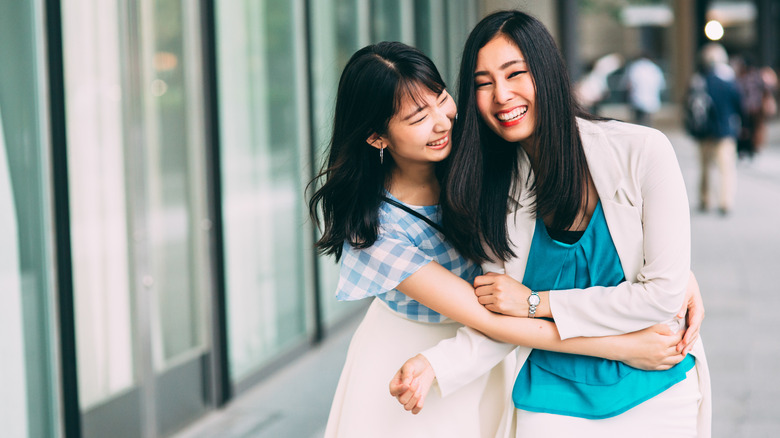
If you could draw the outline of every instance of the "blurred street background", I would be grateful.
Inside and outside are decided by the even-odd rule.
[[[772,277],[780,261],[780,126],[776,72],[780,66],[780,2],[772,0],[106,0],[4,0],[0,2],[0,356],[0,436],[12,438],[321,437],[349,340],[368,303],[338,303],[333,296],[339,267],[312,250],[318,232],[308,217],[305,189],[318,170],[329,139],[335,95],[341,69],[355,50],[379,40],[404,41],[429,54],[454,92],[461,50],[469,31],[484,16],[498,9],[517,8],[537,16],[557,39],[581,102],[596,113],[660,128],[674,144],[686,181],[692,212],[693,264],[708,311],[702,332],[712,370],[715,437],[780,437],[780,383],[772,369],[780,357],[780,319],[775,317],[780,291]],[[697,189],[700,169],[697,144],[683,127],[690,78],[701,69],[699,50],[713,41],[723,46],[743,90],[760,84],[746,108],[761,112],[766,128],[754,130],[757,147],[740,141],[735,204],[723,216],[714,202],[701,212]]]

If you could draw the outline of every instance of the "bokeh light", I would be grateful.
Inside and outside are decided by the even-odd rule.
[[[710,40],[715,41],[719,40],[723,37],[724,33],[724,29],[720,22],[716,20],[710,20],[705,26],[705,34]]]

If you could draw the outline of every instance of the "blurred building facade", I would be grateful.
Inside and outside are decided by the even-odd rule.
[[[308,219],[304,189],[318,167],[327,144],[339,70],[355,50],[373,41],[398,40],[415,45],[432,57],[454,90],[461,49],[469,30],[484,15],[496,9],[520,8],[542,19],[558,39],[575,80],[581,76],[588,62],[611,52],[628,58],[649,49],[661,63],[671,87],[666,100],[677,101],[694,66],[703,22],[725,7],[743,14],[726,24],[724,43],[730,50],[752,51],[763,64],[777,67],[778,6],[770,1],[717,2],[584,0],[530,1],[442,0],[34,0],[0,2],[0,339],[0,426],[4,437],[153,437],[169,435],[258,383],[327,335],[329,330],[364,307],[362,303],[336,303],[333,294],[337,271],[333,261],[316,256],[311,247],[317,231]]]

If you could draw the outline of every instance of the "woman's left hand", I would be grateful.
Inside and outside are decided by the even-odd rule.
[[[389,386],[390,394],[398,400],[405,410],[410,411],[416,415],[422,410],[426,398],[435,377],[435,372],[427,359],[421,353],[407,360],[392,379]]]
[[[522,317],[527,317],[529,309],[528,300],[531,290],[513,278],[505,274],[499,274],[490,272],[483,275],[476,277],[474,281],[475,293],[478,298],[479,303],[492,312],[511,316]]]
[[[686,298],[682,308],[677,315],[678,318],[685,318],[687,326],[684,336],[677,346],[677,350],[684,355],[688,353],[692,348],[698,337],[700,328],[705,315],[704,304],[697,281],[693,273],[691,271],[686,291]]]

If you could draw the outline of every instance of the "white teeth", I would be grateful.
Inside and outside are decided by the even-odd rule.
[[[497,118],[502,121],[510,121],[519,117],[523,115],[527,112],[528,107],[520,107],[522,108],[517,108],[507,113],[503,113],[497,114]]]
[[[448,140],[448,136],[434,142],[426,144],[429,146],[439,146],[447,142]]]

